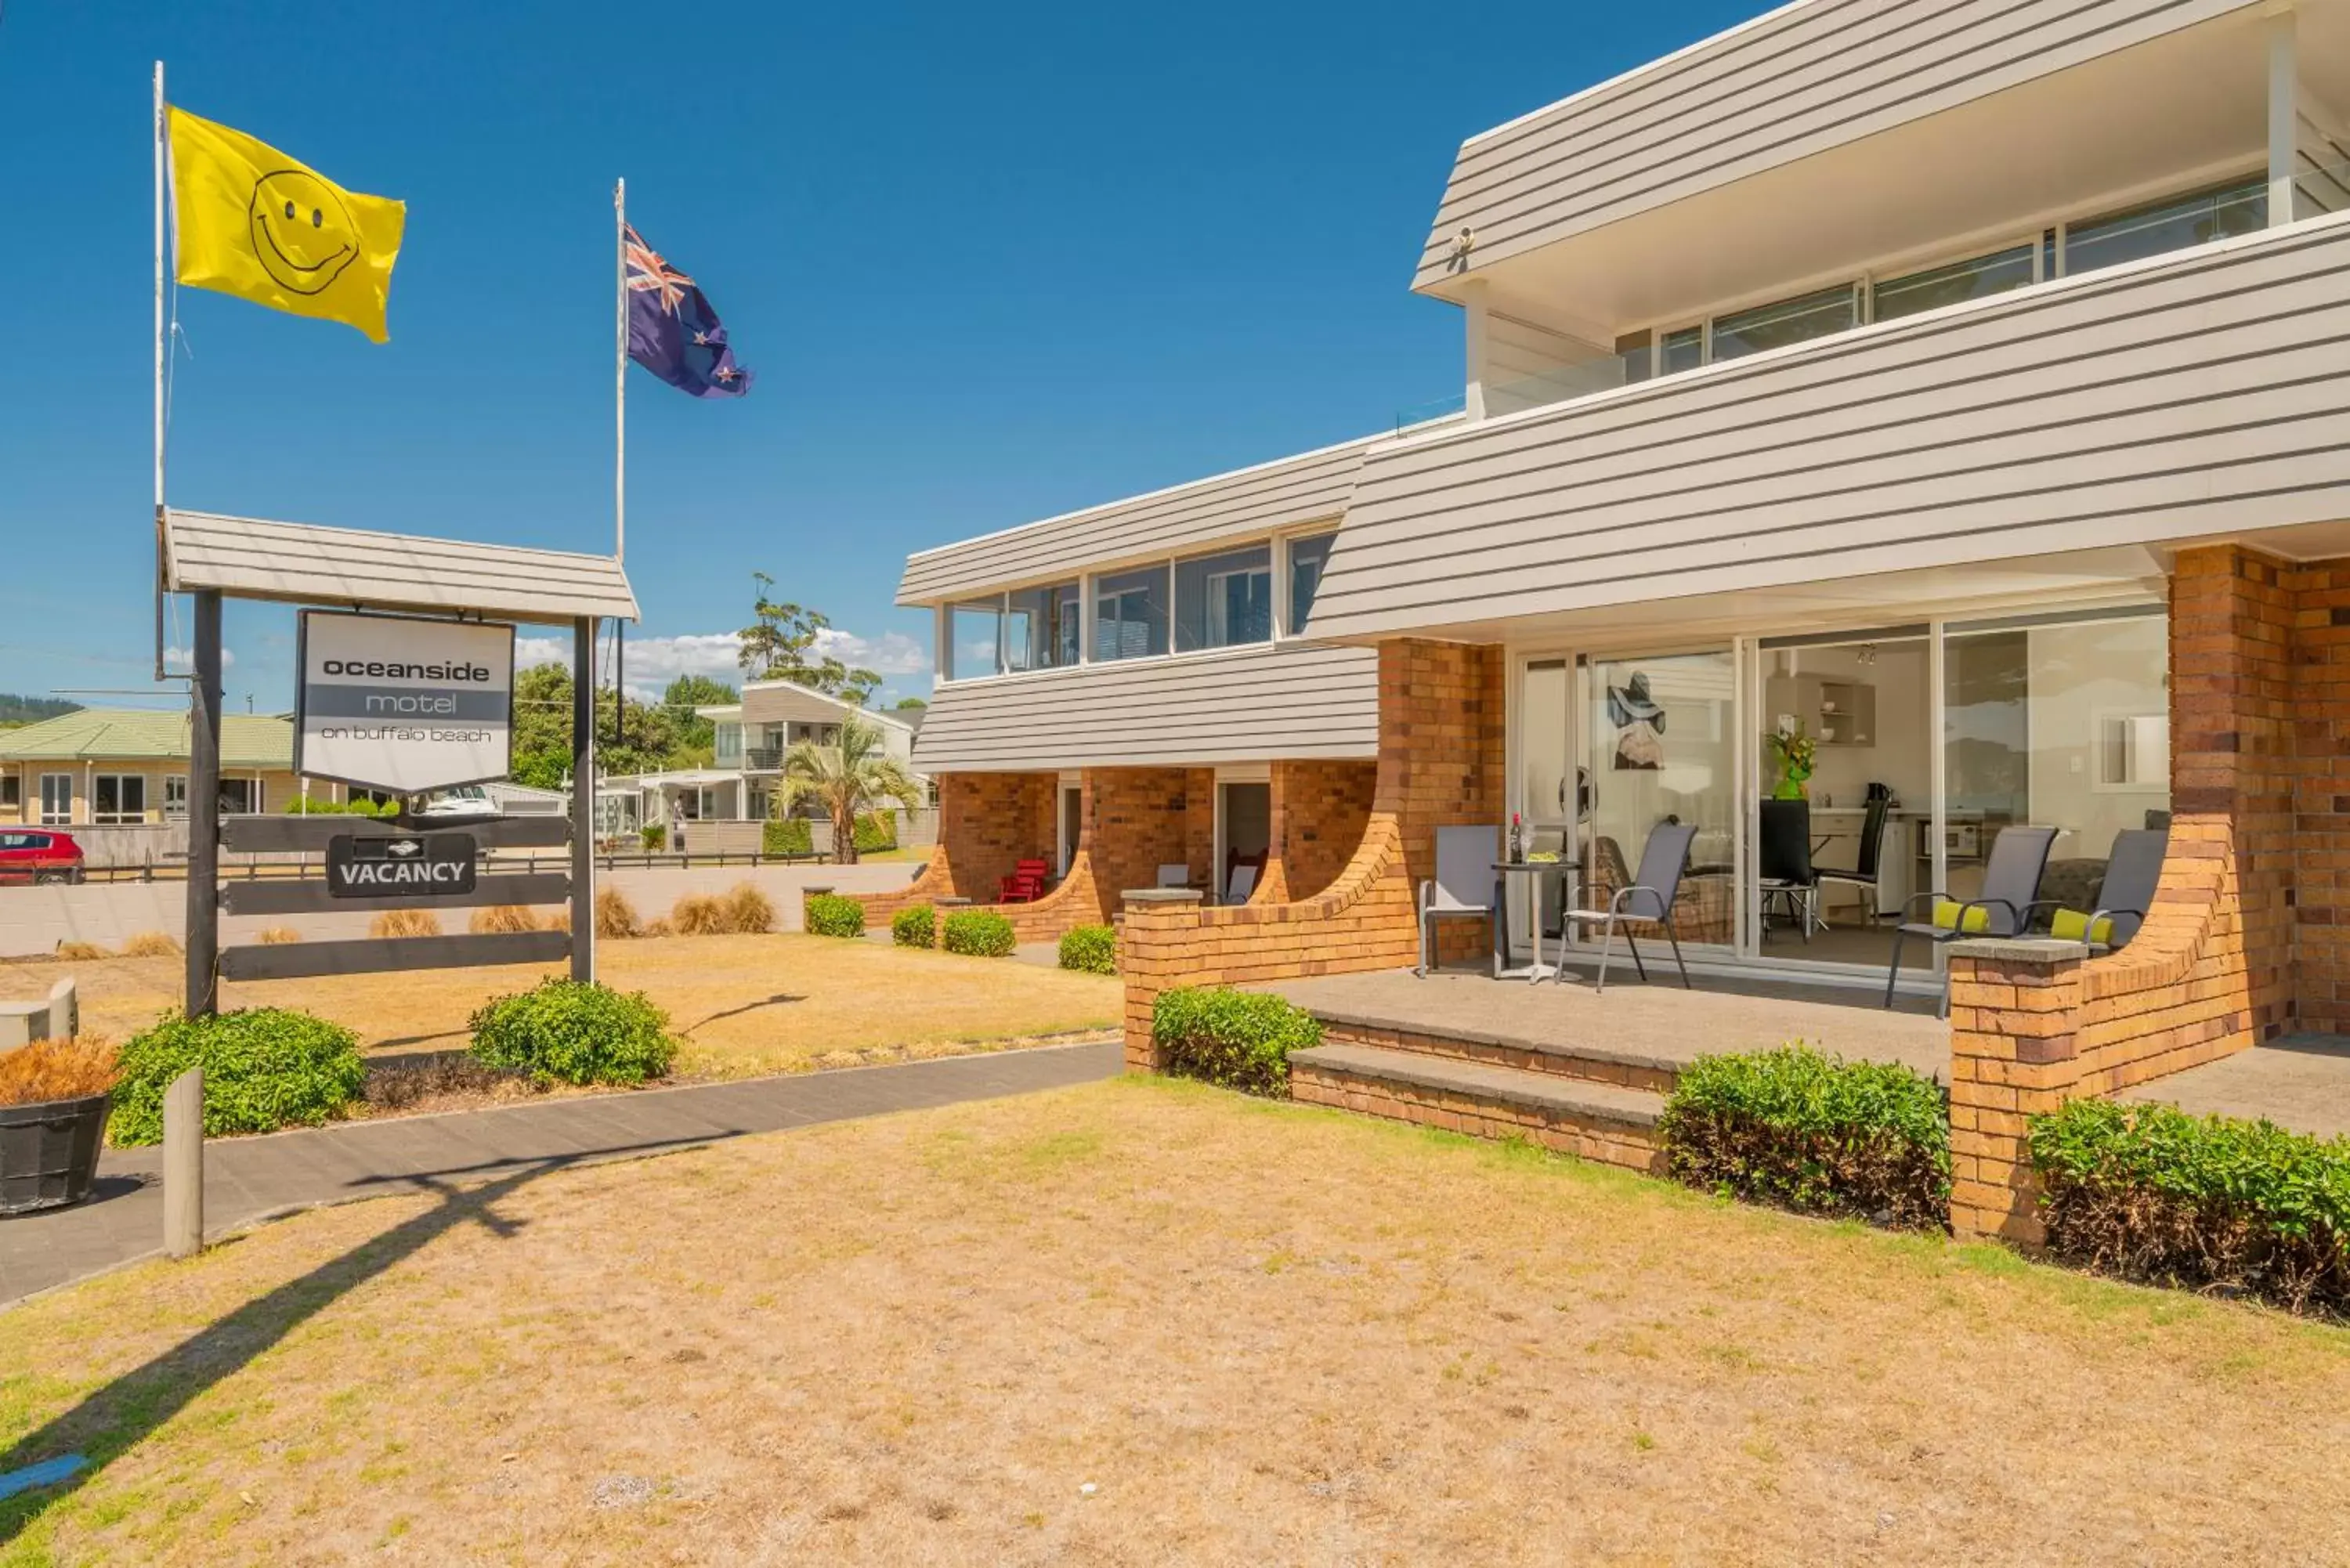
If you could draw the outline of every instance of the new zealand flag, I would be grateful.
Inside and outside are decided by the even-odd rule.
[[[626,282],[629,292],[629,352],[631,358],[671,385],[699,398],[739,397],[749,391],[753,373],[737,364],[718,316],[698,286],[644,244],[631,225],[626,231]]]

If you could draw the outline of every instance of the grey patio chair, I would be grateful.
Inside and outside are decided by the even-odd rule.
[[[1638,873],[1632,882],[1617,888],[1606,910],[1573,909],[1564,911],[1564,919],[1584,925],[1602,927],[1602,950],[1596,992],[1604,993],[1613,935],[1621,928],[1643,982],[1648,979],[1632,929],[1637,923],[1661,926],[1669,941],[1685,989],[1691,988],[1673,923],[1673,909],[1698,826],[1669,822],[1653,828],[1643,850]]]
[[[1436,835],[1436,877],[1420,881],[1418,893],[1420,962],[1415,972],[1422,977],[1440,964],[1431,931],[1435,921],[1449,918],[1492,918],[1493,867],[1501,828],[1497,826],[1439,826]]]
[[[2070,908],[2056,908],[2052,910],[2050,930],[2053,937],[2084,941],[2098,953],[2125,947],[2141,927],[2157,888],[2167,853],[2168,828],[2147,828],[2116,833],[2094,913],[2085,914]]]
[[[1922,922],[1906,919],[1897,929],[1885,999],[1887,1010],[1893,1006],[1905,940],[1915,938],[1938,945],[1971,937],[2016,937],[2027,931],[2035,908],[2039,885],[2058,830],[2053,827],[2009,826],[2000,830],[1991,846],[1980,895],[1961,901],[1942,891],[1918,893],[1910,899],[1904,915],[1915,910],[1922,900],[1929,905],[1929,919]],[[1945,985],[1941,1009],[1947,1013],[1949,991]]]
[[[1156,875],[1156,886],[1162,889],[1185,888],[1189,886],[1191,874],[1189,864],[1162,864],[1158,866]]]

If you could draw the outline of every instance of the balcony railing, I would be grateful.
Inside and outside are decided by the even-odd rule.
[[[746,770],[756,772],[778,771],[788,748],[781,746],[746,747],[743,753],[743,764]]]

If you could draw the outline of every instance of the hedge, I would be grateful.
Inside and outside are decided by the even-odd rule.
[[[1058,964],[1062,969],[1103,975],[1116,974],[1116,933],[1113,927],[1102,923],[1074,927],[1061,938],[1058,950]]]
[[[1287,1098],[1290,1054],[1320,1044],[1323,1026],[1310,1014],[1278,996],[1219,988],[1179,987],[1161,992],[1153,1002],[1153,1043],[1164,1071],[1260,1096]]]
[[[991,910],[973,909],[957,911],[947,916],[941,927],[941,945],[949,952],[978,957],[999,957],[1010,955],[1017,945],[1016,931],[1008,918]]]
[[[1761,1053],[1703,1056],[1681,1071],[1657,1125],[1669,1171],[1688,1185],[1801,1211],[1856,1216],[1906,1230],[1946,1228],[1951,1174],[1948,1115],[1941,1089],[1933,1080],[1898,1064],[1843,1061],[1800,1044]]]
[[[841,895],[826,893],[810,895],[806,902],[805,921],[808,933],[828,937],[857,938],[863,936],[865,927],[865,908],[858,899]]]
[[[794,817],[783,819],[768,819],[762,826],[762,854],[779,857],[807,856],[814,854],[811,826],[807,819]]]
[[[650,852],[658,852],[663,850],[666,845],[666,827],[662,825],[644,825],[640,830],[640,840],[643,850]]]
[[[858,854],[878,853],[895,849],[898,846],[897,821],[895,812],[885,809],[858,816],[854,827],[854,845]]]
[[[470,1019],[473,1058],[493,1070],[525,1074],[539,1083],[633,1085],[667,1075],[676,1047],[668,1032],[669,1015],[639,992],[623,993],[600,984],[551,976],[532,991],[498,997],[474,1012]]]
[[[890,927],[893,942],[899,946],[930,949],[937,945],[937,921],[935,909],[928,903],[917,903],[900,910],[891,919]]]
[[[2350,1317],[2350,1138],[2319,1139],[2260,1121],[2191,1116],[2171,1106],[2085,1098],[2028,1121],[2029,1147],[2043,1187],[2048,1248],[2057,1258],[2148,1283],[2245,1294],[2293,1311]]]
[[[320,1124],[342,1113],[362,1092],[366,1072],[351,1030],[298,1011],[258,1007],[192,1019],[173,1012],[122,1047],[109,1137],[117,1146],[151,1145],[162,1140],[162,1101],[169,1085],[192,1066],[204,1069],[203,1130],[210,1136],[268,1132],[290,1126]]]

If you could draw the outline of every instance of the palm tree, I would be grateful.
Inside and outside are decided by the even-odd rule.
[[[857,862],[856,820],[886,799],[909,806],[920,798],[920,788],[904,768],[886,753],[880,727],[850,715],[842,724],[837,746],[802,742],[793,745],[785,759],[777,798],[785,810],[806,800],[823,805],[833,825],[836,860],[844,865]]]

